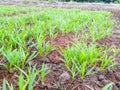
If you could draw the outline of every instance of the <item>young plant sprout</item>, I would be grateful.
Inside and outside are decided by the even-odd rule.
[[[65,65],[71,73],[74,80],[75,76],[79,73],[80,74],[80,78],[83,79],[87,74],[88,76],[88,71],[90,75],[91,72],[92,74],[92,70],[95,68],[88,68],[88,66],[91,67],[95,67],[99,61],[100,63],[101,61],[101,67],[100,67],[102,71],[107,65],[108,65],[112,62],[114,55],[112,56],[107,56],[107,53],[110,53],[112,49],[115,49],[113,48],[109,48],[108,50],[104,50],[103,47],[101,47],[98,45],[94,43],[92,43],[92,44],[88,46],[84,43],[78,43],[72,46],[73,47],[68,47],[64,50],[62,51],[63,53],[63,55],[65,59]],[[114,54],[117,52],[113,52]]]

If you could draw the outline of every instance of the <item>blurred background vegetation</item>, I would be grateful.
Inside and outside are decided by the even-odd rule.
[[[46,0],[49,1],[61,1],[68,2],[72,1],[79,2],[99,2],[112,3],[120,3],[120,0]]]
[[[120,0],[0,0],[1,1],[21,1],[26,2],[35,1],[33,2],[43,1],[56,2],[56,1],[61,2],[72,2],[70,1],[77,2],[91,2],[89,3],[93,2],[97,3],[97,2],[101,3],[99,2],[104,3],[118,3],[116,4],[120,3]]]

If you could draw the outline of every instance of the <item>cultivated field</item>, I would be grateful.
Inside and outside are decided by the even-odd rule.
[[[14,3],[15,5],[0,5],[0,86],[0,90],[120,90],[120,65],[119,67],[120,60],[120,52],[119,54],[120,46],[120,29],[119,25],[120,15],[119,9],[111,7],[110,5],[102,8],[97,6],[97,4],[89,6],[89,8],[84,5],[81,9],[75,4],[77,6],[71,8],[69,5],[63,8],[58,8],[57,4],[53,9],[53,5],[44,7],[40,5],[42,7],[35,7],[35,5],[30,6],[31,4],[25,7],[23,6],[19,6]],[[102,11],[98,11],[99,8]],[[78,9],[74,9],[77,7]]]

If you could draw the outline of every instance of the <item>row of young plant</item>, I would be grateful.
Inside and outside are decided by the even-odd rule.
[[[24,14],[28,12],[35,11],[37,11],[41,9],[42,8],[32,7],[28,7],[16,6],[10,5],[12,6],[8,5],[10,6],[6,5],[0,5],[0,16],[4,17],[2,16],[8,16],[22,13]]]
[[[30,90],[34,90],[34,86],[35,86],[39,83],[44,83],[44,79],[48,72],[47,73],[47,69],[45,65],[43,63],[41,69],[37,69],[36,66],[37,64],[33,66],[28,66],[27,71],[28,72],[26,72],[20,68],[16,66],[15,65],[16,69],[17,69],[21,72],[19,76],[15,76],[18,77],[18,90],[27,90],[25,89]],[[4,78],[2,86],[2,90],[16,90],[13,85],[14,84],[10,83],[5,79]]]
[[[86,43],[77,43],[77,44],[75,43],[72,47],[68,47],[64,50],[62,50],[62,53],[65,59],[65,65],[72,75],[72,79],[73,81],[78,74],[80,78],[80,79],[84,79],[84,77],[89,75],[92,74],[96,73],[95,69],[98,68],[99,68],[99,72],[105,70],[106,68],[110,69],[114,67],[117,64],[114,59],[115,59],[115,57],[117,53],[117,51],[115,47],[109,47],[109,48],[106,46],[101,46],[96,43],[92,42],[90,45],[86,45]],[[112,55],[108,56],[108,54],[111,54],[109,53],[113,53]]]
[[[59,30],[63,33],[76,32],[76,33],[80,31],[84,33],[88,32],[86,33],[90,34],[88,33],[89,31],[91,35],[88,36],[90,36],[94,39],[98,39],[106,35],[109,35],[111,32],[112,26],[113,24],[110,19],[111,14],[107,12],[91,11],[85,11],[70,9],[72,10],[67,10],[57,9],[59,10],[53,9],[47,9],[43,10],[39,13],[36,12],[30,13],[26,15],[21,15],[17,17],[10,18],[8,17],[2,18],[1,23],[6,24],[3,26],[7,25],[8,29],[9,29],[13,28],[18,30],[23,29],[32,29],[31,31],[35,29],[43,30],[42,31],[43,32],[47,32],[47,34],[51,36],[51,37],[55,35],[52,34],[55,34],[56,31]],[[42,32],[41,31],[37,31],[40,32]]]
[[[82,79],[87,75],[91,74],[91,73],[96,66],[97,66],[98,62],[100,62],[100,70],[104,70],[110,63],[112,63],[114,58],[116,54],[116,49],[112,47],[108,48],[104,46],[100,46],[95,42],[100,39],[110,35],[113,27],[113,21],[110,19],[111,15],[110,13],[102,11],[85,11],[74,9],[59,9],[47,8],[39,12],[32,12],[25,15],[21,15],[13,17],[0,17],[0,39],[1,37],[0,44],[0,54],[3,58],[3,62],[7,60],[7,63],[1,63],[1,65],[5,67],[10,73],[12,73],[14,68],[21,71],[18,82],[19,88],[20,90],[24,90],[27,86],[31,88],[35,79],[37,75],[42,77],[40,81],[43,82],[44,80],[46,70],[44,67],[44,63],[43,66],[40,70],[36,70],[35,67],[31,68],[30,69],[29,62],[38,56],[40,57],[45,56],[54,48],[56,48],[50,45],[50,40],[48,43],[46,40],[46,36],[50,36],[51,40],[52,40],[56,37],[58,33],[57,32],[58,30],[62,32],[64,34],[66,34],[70,32],[74,32],[76,34],[80,32],[82,32],[81,43],[77,42],[71,47],[66,48],[65,50],[61,50],[64,57],[65,66],[66,66],[71,73],[72,74],[72,78],[74,81],[75,76],[79,74],[81,79]],[[6,88],[6,84],[13,90],[13,86],[9,84],[5,79],[2,86]],[[92,41],[90,45],[87,45],[87,40],[89,39],[93,40]],[[111,52],[115,53],[114,54],[113,56],[108,56],[107,54]],[[28,69],[28,73],[27,74],[24,70],[27,65]],[[20,86],[24,84],[24,87]],[[32,90],[34,89],[30,89],[28,90]],[[31,86],[28,85],[30,84]],[[7,89],[2,89],[5,90]]]

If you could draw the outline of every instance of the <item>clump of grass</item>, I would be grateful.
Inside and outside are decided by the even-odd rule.
[[[9,72],[12,72],[12,69],[15,65],[22,68],[23,70],[26,64],[27,59],[29,61],[31,61],[36,55],[36,53],[34,53],[30,55],[29,54],[28,52],[24,51],[24,49],[22,48],[12,50],[12,48],[7,48],[9,49],[2,49],[1,52],[4,57],[8,62],[8,64],[3,64],[3,66],[7,67],[5,68],[9,70]]]
[[[36,46],[38,50],[39,55],[42,56],[44,55],[45,57],[47,55],[52,48],[53,47],[51,47],[49,42],[45,42],[45,37],[44,36],[40,36],[38,37],[37,38],[37,44],[36,42],[37,45]]]
[[[27,87],[28,89],[29,90],[33,90],[34,87],[40,80],[43,84],[45,76],[48,74],[46,66],[43,64],[42,65],[41,69],[36,69],[36,67],[37,63],[36,65],[32,67],[33,66],[28,67],[28,73],[24,71],[18,67],[15,68],[18,68],[21,72],[21,73],[19,77],[19,83],[18,81],[19,89],[20,90],[26,90]],[[38,78],[36,82],[35,79],[38,75],[39,79]]]
[[[111,62],[112,64],[112,61],[114,57],[115,56],[107,56],[107,54],[111,52],[114,49],[112,48],[111,48],[107,50],[106,50],[102,47],[96,44],[91,44],[87,46],[85,43],[78,43],[76,44],[71,47],[66,47],[68,48],[62,51],[62,52],[65,59],[65,65],[71,73],[72,75],[72,79],[74,79],[76,75],[78,75],[79,74],[81,79],[82,79],[87,75],[91,74],[93,69],[95,68],[98,62],[102,62],[101,63],[100,66],[101,64],[100,68],[102,68],[101,70],[105,69]]]
[[[40,72],[41,71],[36,69],[36,65],[32,67],[30,67],[32,66],[28,67],[28,73],[24,71],[18,67],[15,68],[18,68],[21,72],[21,73],[19,77],[18,86],[19,86],[19,90],[26,90],[27,87],[28,89],[29,90],[33,90],[35,83],[35,79]],[[26,79],[25,80],[25,78],[26,78]],[[36,82],[37,82],[37,81],[36,80]]]
[[[16,66],[15,67],[20,70],[21,73],[18,77],[18,85],[19,87],[18,86],[19,90],[24,90],[28,89],[29,90],[33,90],[34,86],[39,82],[39,79],[43,84],[44,80],[45,75],[46,77],[47,71],[47,70],[44,64],[43,64],[41,69],[36,69],[36,65],[32,67],[33,66],[28,67],[28,72],[26,72],[20,68]],[[3,81],[2,90],[7,90],[7,89],[11,90],[15,90],[13,84],[10,84],[5,78]],[[39,78],[36,82],[35,80],[38,75]]]
[[[109,70],[111,68],[113,68],[116,64],[117,66],[117,62],[115,62],[115,58],[118,52],[116,48],[117,47],[111,46],[110,48],[106,47],[105,46],[103,52],[106,53],[101,56],[102,59],[101,60],[100,69],[101,71],[105,69],[107,66]],[[111,53],[112,53],[111,55],[107,55]],[[111,66],[110,64],[111,62]]]
[[[10,84],[5,78],[3,79],[2,90],[7,90],[9,87],[9,90],[14,90],[14,88],[12,84]]]

